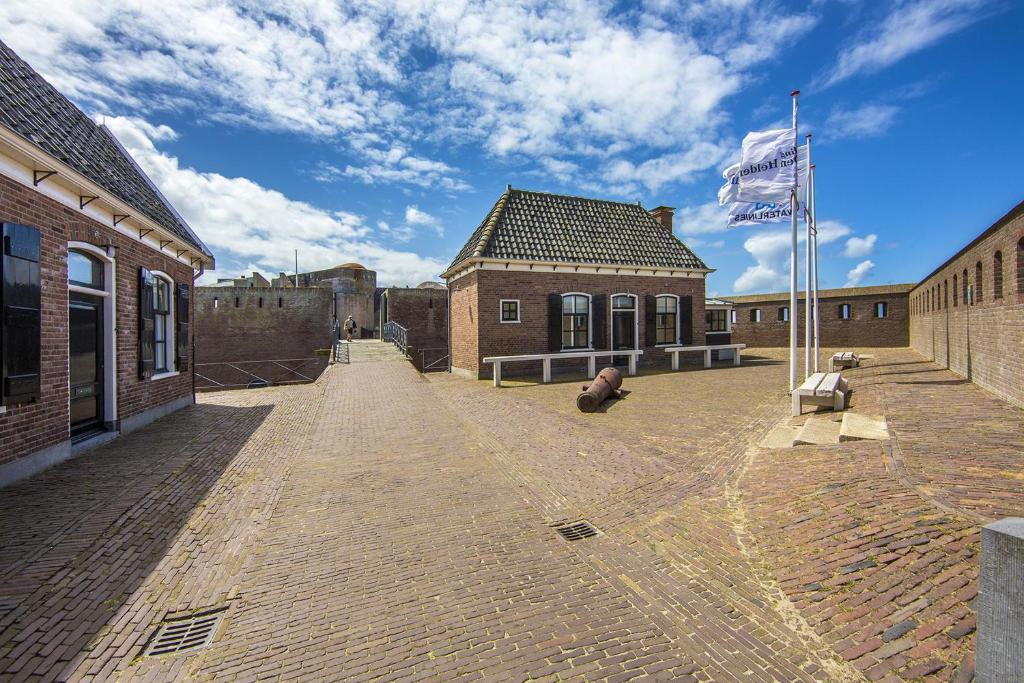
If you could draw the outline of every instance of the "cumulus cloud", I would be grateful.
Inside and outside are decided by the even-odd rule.
[[[789,288],[789,265],[791,253],[791,233],[788,229],[775,229],[758,233],[748,238],[744,243],[744,248],[755,259],[756,265],[747,267],[734,283],[733,288],[736,293],[756,291],[775,291]],[[818,232],[818,247],[840,240],[851,232],[850,228],[838,220],[819,221]],[[798,237],[798,242],[806,241],[802,230]],[[798,255],[798,267],[803,261],[802,257]]]
[[[860,285],[864,279],[871,275],[875,266],[871,260],[863,260],[847,273],[847,280],[844,287],[855,287]]]
[[[411,226],[421,226],[430,228],[436,233],[438,237],[444,237],[444,230],[442,224],[436,217],[421,210],[415,205],[406,206],[405,217],[406,223]]]
[[[918,0],[910,3],[895,3],[894,9],[877,24],[864,31],[860,39],[840,52],[837,62],[824,80],[824,86],[832,85],[855,75],[876,72],[897,62],[907,56],[930,46],[943,38],[960,30],[981,18],[988,0]]]
[[[271,273],[291,270],[294,259],[294,250],[298,248],[301,268],[311,270],[353,261],[359,262],[376,271],[382,284],[412,284],[435,277],[446,265],[439,260],[388,248],[373,239],[363,217],[347,211],[331,211],[289,198],[280,192],[262,186],[245,177],[229,177],[182,167],[177,159],[159,150],[149,134],[156,129],[168,140],[174,131],[133,118],[107,116],[103,121],[218,258],[218,268],[228,272],[252,268]]]
[[[834,109],[827,118],[824,133],[825,140],[836,140],[844,138],[865,138],[882,136],[893,125],[896,115],[900,112],[900,107],[893,105],[871,104],[852,109]]]
[[[849,258],[861,258],[871,254],[877,241],[877,234],[870,234],[865,237],[850,237],[846,242],[843,255]]]
[[[727,228],[728,214],[728,207],[720,206],[717,201],[713,201],[695,206],[690,206],[677,210],[674,216],[674,226],[676,231],[684,236],[690,236],[708,233],[724,232]]]

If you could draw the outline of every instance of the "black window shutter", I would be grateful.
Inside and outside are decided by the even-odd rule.
[[[692,296],[688,295],[680,297],[679,302],[679,308],[680,342],[683,345],[691,345],[693,342],[693,325]]]
[[[36,401],[40,396],[41,299],[40,260],[40,234],[38,229],[30,226],[4,223],[2,228],[3,242],[0,276],[2,281],[0,324],[0,355],[2,359],[2,405],[9,406]]]
[[[175,357],[175,366],[178,371],[188,370],[189,344],[189,309],[190,289],[188,284],[178,283],[176,287],[175,308],[175,320],[176,324],[175,337],[176,352]]]
[[[592,297],[592,327],[593,333],[592,337],[594,350],[608,350],[608,338],[607,340],[608,330],[607,319],[608,297],[606,294],[594,294]]]
[[[655,346],[657,341],[656,322],[656,314],[657,300],[655,296],[648,294],[645,298],[644,310],[645,334],[644,346],[650,347]]]
[[[548,294],[548,350],[553,353],[561,350],[562,346],[562,296],[556,293]]]
[[[139,320],[139,335],[138,359],[139,378],[148,379],[154,374],[155,362],[155,320],[153,304],[154,277],[150,271],[145,268],[139,268],[139,298],[138,302]]]

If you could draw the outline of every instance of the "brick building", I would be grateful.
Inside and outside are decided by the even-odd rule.
[[[904,347],[909,345],[909,294],[913,284],[889,285],[819,290],[819,300],[821,347]],[[731,342],[745,344],[749,347],[789,347],[789,292],[725,297],[734,305],[731,315]],[[804,346],[805,308],[803,302],[804,293],[799,292],[800,304],[798,316],[799,337],[798,346]]]
[[[330,288],[320,287],[289,288],[249,286],[250,278],[238,286],[205,286],[195,288],[195,353],[197,384],[198,388],[240,387],[309,381],[316,378],[327,365],[334,338],[334,294]]]
[[[357,263],[348,263],[322,270],[301,273],[296,276],[286,276],[283,272],[270,283],[276,287],[285,287],[294,286],[297,280],[298,287],[323,287],[331,289],[334,293],[334,314],[339,323],[352,315],[358,326],[355,338],[371,338],[377,335],[375,327],[377,319],[375,312],[376,272],[368,269]]]
[[[677,343],[704,343],[705,276],[712,271],[672,233],[672,208],[659,207],[649,212],[638,205],[507,188],[442,276],[447,280],[450,292],[451,359],[453,372],[472,377],[490,376],[492,370],[481,359],[496,355],[547,353],[587,349],[644,349],[641,364],[668,364],[667,355],[656,348]],[[535,373],[541,368],[539,362],[518,364],[522,370]]]
[[[1018,406],[1024,406],[1024,361],[1020,353],[1024,345],[1024,202],[1021,202],[916,285],[910,293],[910,344],[917,351]]]
[[[422,283],[414,288],[393,287],[382,290],[379,306],[380,327],[389,322],[395,322],[407,331],[408,356],[419,369],[448,369],[444,358],[448,353],[448,289],[438,283]]]
[[[128,432],[193,401],[191,333],[193,280],[197,271],[214,266],[213,256],[104,126],[96,124],[45,81],[5,45],[0,42],[0,221],[3,225],[0,343],[0,485],[22,478],[121,433]]]

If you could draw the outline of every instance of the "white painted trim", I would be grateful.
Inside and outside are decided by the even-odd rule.
[[[593,349],[593,298],[591,294],[583,292],[565,292],[561,294],[562,299],[567,296],[583,296],[587,298],[588,304],[588,321],[587,332],[588,336],[586,348],[576,347],[568,349],[563,347],[561,351],[584,351]],[[561,323],[561,316],[564,315],[564,300],[559,314]]]
[[[104,403],[102,421],[107,424],[118,420],[117,347],[116,332],[117,328],[116,259],[105,249],[86,242],[69,241],[67,245],[68,251],[75,250],[90,254],[104,263],[104,289],[102,293],[92,289],[68,284],[68,290],[103,297],[103,306],[104,328],[103,333],[104,355]],[[66,329],[70,329],[69,318],[66,323]],[[66,357],[70,358],[69,348]]]
[[[620,292],[618,293],[612,293],[609,297],[609,335],[608,340],[610,350],[614,345],[613,333],[614,333],[614,317],[616,310],[634,313],[634,345],[632,350],[639,349],[639,339],[638,335],[639,325],[639,314],[638,295],[626,292]],[[631,309],[616,309],[614,306],[614,298],[617,296],[627,296],[633,299],[633,305]]]
[[[192,267],[191,259],[196,259],[210,267],[214,262],[212,258],[198,250],[84,176],[0,124],[0,174],[74,210],[78,214],[89,217],[107,228],[143,244],[166,257]],[[58,173],[36,185],[33,174],[34,170],[52,170]],[[80,196],[94,196],[99,197],[84,208],[80,207]],[[113,214],[129,216],[117,225],[113,225]],[[153,231],[140,239],[140,230]],[[160,247],[160,241],[171,242],[164,248]],[[176,255],[176,251],[186,251],[181,258]]]
[[[165,324],[165,354],[164,365],[171,369],[165,372],[156,374],[150,377],[150,381],[179,374],[174,368],[175,352],[175,340],[174,335],[176,330],[175,309],[175,281],[171,276],[161,271],[152,270],[151,274],[155,277],[164,280],[167,285],[168,293],[168,311]]]
[[[693,279],[704,278],[715,269],[703,269],[669,268],[620,264],[596,264],[535,261],[515,261],[496,259],[479,258],[468,260],[442,273],[441,277],[450,283],[477,270],[485,270],[519,272],[558,273],[616,275],[692,278]]]
[[[657,299],[661,297],[670,297],[676,300],[675,313],[675,339],[673,344],[679,344],[681,339],[681,325],[679,309],[680,296],[669,293],[655,294],[656,306],[657,306]],[[654,345],[660,347],[670,345],[662,343]],[[657,307],[654,314],[657,315]],[[691,311],[691,323],[692,321],[692,309]],[[655,319],[656,326],[657,328],[657,322]]]
[[[521,322],[521,305],[519,299],[499,299],[499,323],[506,324],[516,324]],[[503,320],[503,307],[504,303],[508,303],[513,301],[516,305],[516,320]]]

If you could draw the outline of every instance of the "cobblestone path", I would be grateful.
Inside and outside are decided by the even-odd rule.
[[[851,375],[855,410],[887,414],[896,437],[890,446],[872,442],[768,452],[755,446],[766,431],[787,415],[786,368],[775,352],[755,352],[739,367],[629,378],[630,396],[588,416],[574,410],[575,384],[492,387],[439,374],[423,377],[384,344],[360,342],[351,345],[351,363],[332,366],[316,384],[201,395],[200,404],[0,492],[0,677],[13,680],[555,680],[969,680],[972,663],[979,521],[1024,510],[1017,484],[1024,461],[1022,414],[907,350],[886,351]],[[227,608],[213,644],[191,654],[139,657],[161,619],[213,608]],[[582,519],[593,523],[600,535],[569,543],[552,526]],[[960,425],[930,429],[934,420],[956,418]]]

